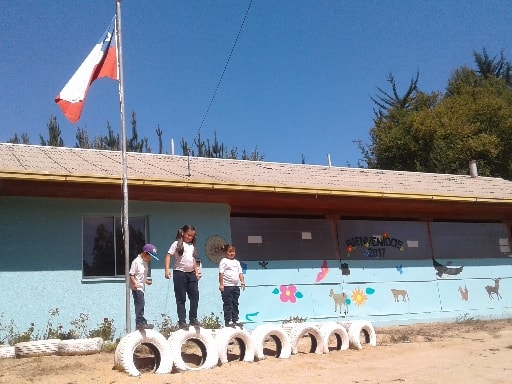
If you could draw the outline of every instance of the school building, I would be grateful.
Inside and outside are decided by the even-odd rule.
[[[495,318],[510,317],[512,312],[512,181],[469,174],[455,175],[206,158],[140,153],[127,153],[130,243],[130,261],[146,242],[156,244],[161,261],[151,261],[153,284],[146,291],[146,318],[157,325],[164,313],[177,322],[172,282],[164,278],[163,259],[179,228],[186,224],[195,225],[203,276],[200,282],[199,318],[213,313],[222,319],[222,303],[218,287],[218,263],[222,255],[220,248],[225,242],[234,243],[244,270],[247,287],[240,297],[240,314],[248,329],[265,322],[279,323],[295,316],[313,321],[367,319],[378,325],[454,320],[470,317]],[[124,248],[121,232],[122,201],[122,159],[121,152],[0,143],[0,279],[2,290],[0,320],[4,325],[12,319],[21,332],[32,324],[44,330],[51,310],[58,309],[58,321],[66,330],[80,314],[88,314],[91,329],[108,317],[122,335],[125,331],[126,294]]]

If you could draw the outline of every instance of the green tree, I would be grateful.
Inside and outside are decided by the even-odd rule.
[[[242,160],[260,161],[264,160],[264,155],[259,153],[259,151],[257,147],[255,147],[255,148],[252,152],[248,153],[245,149],[243,149],[242,154]]]
[[[512,92],[504,79],[488,78],[483,84],[477,87],[470,86],[460,87],[458,93],[444,98],[431,114],[422,114],[418,116],[418,123],[425,127],[430,126],[432,132],[430,158],[433,169],[437,172],[463,174],[468,174],[468,161],[477,160],[480,175],[500,177],[512,180]]]
[[[95,144],[94,148],[101,149],[106,149],[110,150],[117,151],[121,150],[121,144],[119,134],[115,134],[108,120],[107,122],[107,135],[99,138]]]
[[[78,148],[88,149],[93,148],[94,143],[90,142],[89,139],[88,133],[86,128],[83,128],[77,127],[77,131],[75,136],[76,138],[76,142],[75,147]]]
[[[388,93],[378,87],[379,94],[375,98],[371,98],[378,107],[374,112],[374,126],[370,131],[371,145],[365,145],[361,141],[357,142],[368,168],[374,168],[398,170],[408,170],[425,171],[427,167],[423,158],[428,151],[425,145],[430,146],[424,131],[418,128],[415,118],[416,112],[424,110],[430,110],[437,104],[439,96],[437,93],[427,94],[418,89],[419,74],[412,78],[408,87],[404,94],[400,95],[397,88],[394,76],[390,73],[386,81],[391,85],[392,93]]]
[[[387,111],[395,108],[404,109],[408,109],[415,98],[418,89],[419,71],[415,78],[411,79],[408,89],[401,97],[398,92],[394,76],[390,73],[388,76],[387,80],[392,89],[392,94],[389,94],[380,88],[377,88],[379,93],[376,97],[371,99],[379,108],[375,113],[377,117],[383,114]]]
[[[7,143],[18,144],[30,144],[29,135],[26,133],[22,133],[19,138],[16,132],[14,135],[14,136],[7,140]]]
[[[156,132],[158,138],[159,146],[159,154],[162,154],[163,149],[163,145],[162,136],[163,132],[158,123],[157,127]]]
[[[214,130],[214,138],[211,144],[209,139],[203,140],[199,132],[194,141],[195,149],[190,147],[184,138],[181,139],[180,145],[184,156],[190,155],[191,156],[214,158],[234,159],[238,159],[238,151],[237,147],[233,147],[229,150],[227,150],[225,145],[218,140],[216,132]],[[264,160],[264,155],[259,153],[257,146],[253,151],[249,154],[244,148],[241,157],[242,160]]]
[[[147,143],[148,141],[146,137],[139,141],[138,137],[137,128],[137,124],[136,115],[135,111],[132,111],[131,119],[132,133],[131,138],[127,142],[127,152],[143,152],[143,149],[146,149],[146,152],[150,152],[150,148],[149,148]]]
[[[454,71],[448,82],[445,94],[435,92],[428,94],[417,89],[417,79],[412,81],[404,96],[399,96],[392,76],[388,77],[392,90],[392,95],[379,89],[379,95],[372,99],[379,109],[375,112],[374,126],[370,131],[371,144],[367,145],[359,141],[358,144],[368,167],[373,168],[442,173],[467,174],[469,160],[477,160],[480,175],[508,178],[512,179],[512,93],[508,76],[510,65],[502,55],[496,64],[485,52],[481,55],[475,54],[476,71],[463,66]]]
[[[512,65],[506,60],[502,51],[498,60],[497,57],[490,58],[485,48],[481,54],[473,50],[473,56],[477,67],[477,71],[479,75],[486,79],[493,77],[504,80],[508,86],[512,86]]]
[[[47,126],[49,138],[47,140],[40,134],[40,141],[42,146],[46,146],[63,147],[64,143],[61,135],[61,131],[56,116],[51,115],[47,123]]]

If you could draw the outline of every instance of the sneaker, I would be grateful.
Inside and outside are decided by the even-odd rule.
[[[196,319],[192,319],[191,321],[190,319],[190,325],[194,327],[201,327],[201,323]]]
[[[225,325],[225,327],[229,327],[233,328],[235,327],[235,323],[234,323],[230,321],[231,322],[226,322]]]
[[[186,322],[184,322],[180,321],[179,323],[178,321],[178,326],[180,329],[188,331],[189,329],[189,327]]]
[[[238,321],[236,321],[235,323],[234,321],[234,326],[236,326],[240,328],[243,328],[244,324]]]

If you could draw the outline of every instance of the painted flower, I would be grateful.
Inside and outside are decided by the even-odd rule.
[[[280,300],[283,302],[288,302],[295,303],[297,298],[302,299],[304,296],[301,292],[297,290],[296,286],[292,285],[282,285],[278,288],[274,288],[272,292],[274,294],[280,294]]]
[[[367,299],[367,296],[359,287],[352,292],[352,300],[358,307],[363,306]]]
[[[297,289],[294,285],[290,285],[286,286],[287,285],[281,285],[280,288],[280,292],[281,292],[280,296],[280,300],[283,302],[291,301],[289,302],[295,303],[296,301],[296,295]]]

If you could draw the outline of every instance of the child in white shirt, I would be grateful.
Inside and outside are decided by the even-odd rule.
[[[157,250],[153,244],[145,244],[142,251],[132,262],[129,273],[131,290],[134,302],[136,321],[136,330],[152,329],[153,325],[148,323],[144,316],[145,298],[145,287],[152,284],[152,280],[148,276],[148,263],[151,258],[152,257],[158,260],[157,254]]]
[[[219,267],[219,288],[222,297],[225,326],[233,327],[242,325],[239,321],[239,304],[238,300],[240,295],[240,287],[245,291],[245,280],[240,262],[235,257],[236,253],[236,249],[232,244],[227,244],[222,248],[225,253],[225,257],[220,260]]]

